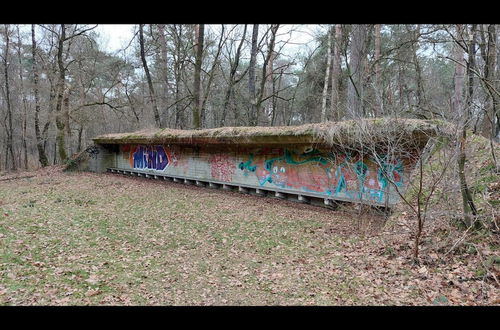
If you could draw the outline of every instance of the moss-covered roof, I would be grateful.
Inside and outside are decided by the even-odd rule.
[[[453,134],[453,127],[448,123],[436,120],[398,119],[381,118],[377,119],[369,119],[319,123],[296,126],[264,127],[225,127],[209,129],[189,130],[172,129],[168,128],[160,129],[146,129],[130,133],[121,133],[101,135],[93,139],[96,144],[149,144],[153,143],[166,144],[222,144],[226,143],[239,144],[260,144],[317,143],[329,145],[354,145],[377,142],[397,138],[412,141],[418,140],[424,143],[431,137]]]

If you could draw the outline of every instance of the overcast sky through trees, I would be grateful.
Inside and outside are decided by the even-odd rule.
[[[457,123],[466,108],[469,128],[493,140],[500,137],[498,86],[500,56],[498,26],[490,24],[451,25],[429,24],[405,25],[277,24],[228,24],[0,24],[0,116],[5,119],[0,122],[0,170],[61,163],[70,155],[80,151],[98,134],[125,132],[154,127],[184,129],[209,128],[229,126],[284,126],[358,118],[401,117],[445,120]],[[465,73],[455,67],[465,60],[470,63]]]
[[[316,24],[310,25],[296,25],[284,24],[281,28],[278,40],[284,41],[288,41],[288,45],[284,50],[287,55],[292,56],[298,51],[309,49],[315,46],[314,38],[317,33],[326,29],[323,25]],[[125,47],[129,44],[134,32],[134,24],[100,24],[95,30],[100,34],[102,43],[101,45],[102,49],[110,52],[114,52]],[[207,26],[213,29],[217,29],[220,25],[209,25]]]

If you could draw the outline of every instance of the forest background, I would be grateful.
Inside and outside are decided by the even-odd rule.
[[[494,24],[327,24],[308,25],[270,24],[141,24],[121,26],[129,31],[121,39],[106,33],[106,25],[56,24],[5,24],[0,27],[0,117],[0,171],[37,168],[42,166],[65,163],[73,154],[84,150],[95,136],[105,133],[124,132],[153,127],[191,129],[231,126],[286,126],[327,121],[377,117],[439,119],[463,125],[474,133],[483,135],[493,143],[498,140],[500,131],[499,104],[500,100],[498,26]]]

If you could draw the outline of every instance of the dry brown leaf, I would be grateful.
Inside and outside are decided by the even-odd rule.
[[[85,294],[86,297],[92,297],[100,294],[101,292],[102,294],[102,291],[98,289],[94,290],[88,290]]]

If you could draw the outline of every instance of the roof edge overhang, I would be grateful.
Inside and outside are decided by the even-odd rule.
[[[192,130],[166,129],[158,129],[146,130],[130,133],[107,134],[93,138],[94,143],[99,144],[170,144],[193,145],[266,145],[307,144],[326,145],[331,146],[340,145],[348,147],[358,147],[364,144],[383,143],[393,138],[406,140],[421,146],[425,145],[431,137],[453,135],[453,127],[448,123],[436,120],[398,119],[382,118],[384,119],[368,119],[337,122],[330,122],[315,124],[307,124],[299,126],[275,127],[226,127],[210,129]]]
[[[250,145],[265,144],[309,144],[322,143],[323,141],[311,135],[295,135],[291,136],[262,136],[242,137],[237,139],[230,137],[220,137],[216,138],[210,137],[181,137],[177,138],[173,137],[129,137],[120,139],[118,138],[97,137],[93,139],[94,143],[101,144],[184,144],[188,145],[207,144],[221,145],[230,144],[246,144]]]

